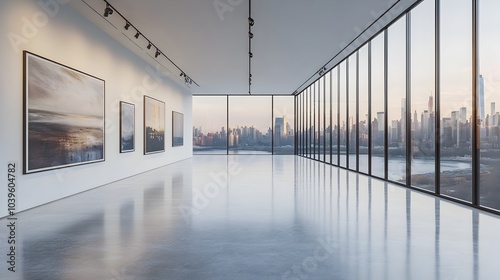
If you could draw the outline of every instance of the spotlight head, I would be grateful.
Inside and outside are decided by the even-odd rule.
[[[155,58],[159,58],[157,57],[162,53],[157,49],[155,54]]]
[[[124,25],[125,30],[129,30],[129,27],[132,25],[128,22],[127,21],[125,27]]]
[[[147,48],[148,50],[151,49],[152,45],[151,41],[150,43],[149,41]]]
[[[138,30],[134,37],[137,39],[139,38],[140,34],[140,33]]]
[[[253,53],[251,52],[249,52],[249,57],[252,58],[253,58]]]
[[[106,7],[104,11],[104,17],[108,17],[109,15],[113,14],[113,8],[112,10],[109,4],[106,4]]]
[[[185,75],[182,71],[180,75],[181,77],[185,76]]]
[[[248,20],[250,26],[254,26],[254,22],[255,23],[253,18],[249,17]]]
[[[254,36],[252,32],[249,32],[248,34],[250,39],[252,39]]]

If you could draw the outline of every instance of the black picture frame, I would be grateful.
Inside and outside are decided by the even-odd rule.
[[[135,105],[131,103],[120,101],[120,153],[127,153],[135,151]]]
[[[23,56],[23,173],[27,174],[93,163],[105,161],[105,81],[99,78],[62,64],[24,50]]]
[[[164,152],[165,150],[165,104],[164,102],[148,96],[144,96],[144,155],[146,155]]]

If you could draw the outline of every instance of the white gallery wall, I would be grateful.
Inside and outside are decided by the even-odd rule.
[[[67,4],[68,0],[32,0],[12,1],[0,1],[0,17],[2,21],[0,28],[0,58],[1,64],[0,87],[0,166],[1,178],[7,178],[7,166],[9,162],[17,162],[17,210],[21,211],[47,203],[175,162],[192,157],[192,97],[186,88],[169,79],[116,41],[82,16]],[[22,175],[23,157],[23,49],[70,67],[105,80],[105,161],[101,162],[25,175]],[[143,99],[144,95],[166,102],[166,135],[165,152],[151,155],[143,155]],[[120,154],[119,127],[119,101],[124,101],[135,104],[135,123],[136,129],[135,152]],[[184,113],[184,147],[172,147],[172,110]],[[0,217],[7,215],[7,184],[5,179],[0,182]]]

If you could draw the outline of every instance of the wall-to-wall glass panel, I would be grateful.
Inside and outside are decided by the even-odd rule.
[[[313,121],[314,127],[314,131],[313,135],[314,139],[314,153],[313,158],[317,160],[319,156],[318,152],[319,148],[318,138],[319,130],[319,121],[318,123],[319,117],[318,119],[319,111],[318,112],[319,104],[319,91],[318,87],[317,82],[315,82],[312,88],[314,97],[313,107],[314,105],[313,111],[314,115],[313,116],[314,120]]]
[[[479,3],[479,67],[478,88],[478,116],[480,127],[480,205],[496,209],[500,209],[500,175],[498,171],[500,166],[500,113],[496,106],[498,104],[500,108],[500,53],[499,49],[500,41],[500,17],[497,15],[500,10],[500,2],[496,0],[481,0]]]
[[[406,183],[406,17],[403,16],[388,28],[388,54],[387,63],[388,67],[387,71],[388,75],[387,80],[388,108],[388,154],[389,158],[388,163],[388,179],[394,181],[402,183]]]
[[[317,139],[316,135],[317,127],[317,101],[316,88],[316,84],[313,84],[310,88],[311,101],[312,123],[311,135],[312,139],[312,146],[311,157],[316,160],[317,150]]]
[[[192,101],[193,113],[193,154],[227,154],[227,96],[194,96]]]
[[[472,193],[472,172],[471,168],[472,148],[471,120],[472,110],[472,0],[441,0],[440,23],[440,43],[441,47],[440,54],[440,131],[441,135],[440,148],[441,169],[440,180],[441,194],[464,200],[471,201]]]
[[[441,195],[471,202],[475,191],[479,191],[479,205],[500,211],[500,189],[497,185],[496,165],[500,165],[500,115],[495,106],[500,100],[500,53],[496,47],[500,41],[500,21],[495,12],[500,10],[500,2],[491,0],[424,0],[407,15],[402,16],[370,41],[305,90],[302,101],[303,113],[304,140],[298,140],[304,147],[307,156],[347,168],[365,173],[378,177],[405,184],[407,180],[407,162],[411,164],[411,186],[434,192],[438,189]],[[436,29],[436,1],[439,1],[439,30]],[[478,17],[473,17],[473,6],[478,3]],[[473,95],[477,93],[476,108],[472,107]],[[477,155],[473,146],[477,138],[479,150]],[[478,69],[476,80],[472,77],[477,63]],[[472,134],[477,118],[477,135]],[[472,164],[472,160],[479,157],[479,164]],[[477,23],[478,34],[472,33]],[[477,43],[477,53],[472,47]],[[438,30],[439,42],[435,42]],[[406,23],[411,23],[409,31]],[[473,181],[479,177],[478,184]],[[478,38],[478,42],[471,41]]]
[[[348,92],[349,96],[348,105],[348,127],[349,155],[349,160],[348,164],[349,169],[357,171],[357,146],[358,142],[357,131],[357,91],[357,54],[353,53],[348,59],[349,66],[348,81]]]
[[[339,75],[338,68],[340,67],[336,67],[330,72],[331,82],[331,88],[332,90],[331,95],[332,105],[331,103],[332,113],[332,162],[335,166],[339,164],[339,94],[338,96],[339,88],[338,79]]]
[[[301,131],[300,125],[301,121],[301,113],[300,109],[301,105],[300,100],[301,95],[297,95],[296,97],[295,95],[295,117],[294,121],[296,125],[294,130],[296,139],[295,142],[297,155],[301,155],[300,149],[301,145],[301,139],[300,135]]]
[[[324,161],[324,141],[323,137],[324,127],[324,110],[323,106],[324,102],[324,77],[321,77],[316,83],[317,105],[317,131],[316,136],[317,134],[317,154],[316,159],[321,160],[319,161]]]
[[[435,19],[433,15],[435,14],[435,0],[425,0],[411,11],[411,125],[412,140],[411,147],[411,182],[412,186],[434,191],[435,187],[435,113],[434,107],[435,101]]]
[[[294,153],[294,100],[292,96],[273,96],[273,115],[274,126],[273,134],[274,132],[273,143],[274,147],[273,150],[274,154],[282,154],[293,155]]]
[[[358,68],[359,82],[358,87],[359,95],[358,104],[359,102],[358,122],[359,136],[358,140],[359,148],[359,171],[368,174],[368,158],[369,132],[368,127],[370,118],[368,118],[368,108],[369,104],[368,99],[368,73],[369,75],[368,62],[369,57],[368,54],[368,45],[366,45],[359,50],[359,70]]]
[[[330,140],[331,134],[331,84],[330,77],[331,79],[330,73],[326,73],[324,81],[325,90],[324,115],[324,124],[325,158],[325,162],[331,163],[331,144]]]
[[[314,103],[312,86],[310,86],[307,90],[308,105],[307,103],[308,110],[308,117],[307,115],[308,121],[308,156],[309,158],[313,158],[314,154],[314,117],[313,107],[314,109],[313,103]]]
[[[309,121],[309,113],[308,108],[307,93],[307,89],[306,89],[302,92],[303,98],[303,109],[304,119],[303,123],[304,129],[303,128],[304,140],[304,156],[307,157],[309,156],[308,152],[309,138],[309,125],[308,127]]]
[[[272,154],[272,115],[271,96],[229,96],[229,121],[228,138],[229,154]],[[255,108],[259,108],[258,112],[255,111]]]
[[[300,122],[301,128],[301,133],[302,141],[301,139],[302,145],[301,149],[302,151],[302,155],[304,156],[306,155],[305,151],[306,151],[306,115],[305,91],[302,91],[301,95],[300,93],[301,99],[301,123]]]
[[[339,129],[340,133],[339,138],[340,152],[339,150],[340,166],[343,167],[347,167],[347,158],[346,154],[347,152],[346,148],[347,144],[347,133],[348,129],[347,110],[347,72],[346,61],[344,60],[339,66],[339,73],[340,73],[338,82],[340,86],[339,95],[339,113],[340,111],[339,118],[340,122],[339,125]]]
[[[385,167],[384,144],[385,140],[384,129],[385,110],[384,106],[385,94],[384,74],[385,68],[384,59],[385,61],[384,46],[384,34],[382,32],[371,41],[371,77],[371,92],[372,96],[371,101],[371,110],[372,114],[371,118],[372,134],[372,175],[382,178],[385,176]]]

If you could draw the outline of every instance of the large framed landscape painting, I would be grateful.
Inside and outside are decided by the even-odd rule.
[[[144,154],[150,154],[164,152],[165,150],[165,103],[156,99],[144,95]]]
[[[105,84],[103,80],[26,51],[24,55],[24,170],[25,174],[78,165],[104,161],[105,127],[104,120]]]
[[[120,104],[120,153],[124,153],[131,152],[135,151],[135,105],[133,104],[121,101]]]
[[[184,125],[183,114],[178,112],[173,111],[172,114],[172,146],[175,147],[179,146],[183,146],[183,141],[184,137],[183,133],[184,129]]]

